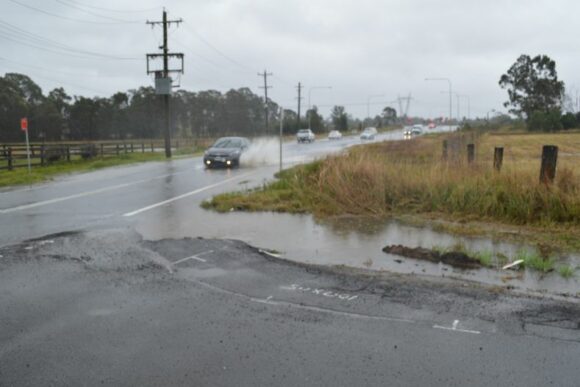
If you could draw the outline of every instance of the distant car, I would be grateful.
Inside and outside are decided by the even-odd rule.
[[[428,128],[430,129],[434,129],[436,128],[436,124],[432,122],[428,124]]]
[[[203,159],[204,164],[207,168],[220,167],[238,167],[240,163],[240,158],[243,152],[247,150],[251,142],[247,138],[241,137],[222,137],[217,140],[209,149],[205,151]]]
[[[315,141],[315,136],[311,129],[300,129],[297,133],[297,142],[300,143],[308,142],[309,143]]]
[[[411,131],[411,133],[413,137],[418,136],[423,134],[423,132],[422,128],[415,126],[414,126]]]
[[[360,136],[360,139],[363,140],[374,140],[378,132],[377,132],[376,128],[372,127],[368,127],[364,129]]]
[[[340,131],[336,130],[333,130],[329,132],[328,137],[329,140],[338,140],[342,139],[342,134]]]
[[[404,139],[410,139],[420,135],[424,133],[423,132],[420,125],[416,125],[412,127],[406,127],[403,132],[403,135]]]

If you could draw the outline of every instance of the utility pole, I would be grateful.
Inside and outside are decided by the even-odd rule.
[[[168,48],[167,37],[168,26],[175,24],[177,25],[183,21],[182,19],[172,20],[167,20],[167,13],[164,8],[162,21],[145,22],[153,27],[158,24],[162,25],[163,29],[163,45],[159,47],[163,52],[160,54],[146,54],[147,64],[147,74],[155,73],[156,93],[163,96],[164,113],[165,117],[164,139],[165,147],[165,154],[167,158],[171,158],[171,143],[170,122],[169,103],[172,86],[172,81],[170,77],[170,73],[179,73],[183,74],[184,62],[184,53],[170,53]],[[160,57],[163,57],[163,70],[150,70],[150,61]],[[177,69],[169,69],[169,58],[173,57],[181,60],[181,66]]]
[[[301,102],[302,98],[301,95],[302,87],[303,87],[299,81],[297,88],[298,92],[298,96],[297,98],[298,102],[297,113],[297,119],[298,129],[300,129],[301,123],[300,125],[301,106]]]
[[[265,119],[265,133],[268,133],[269,125],[269,118],[268,97],[268,89],[272,87],[273,86],[268,86],[267,81],[267,77],[273,75],[272,73],[268,73],[265,69],[263,73],[258,73],[258,76],[262,76],[264,79],[264,86],[258,88],[263,88],[264,90],[265,95],[264,99]]]

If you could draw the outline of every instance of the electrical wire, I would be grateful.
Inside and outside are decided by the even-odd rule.
[[[190,27],[188,23],[184,22],[185,28],[189,30],[193,34],[201,41],[207,46],[224,58],[233,64],[237,66],[245,71],[250,72],[253,74],[255,70],[250,67],[245,65],[230,57],[213,45],[202,36],[196,31]]]
[[[17,0],[7,0],[22,7],[30,9],[35,11],[41,13],[57,18],[64,20],[72,21],[76,22],[92,24],[106,25],[110,25],[127,24],[126,22],[104,22],[85,20],[77,19],[64,16],[57,14],[35,7],[29,5],[21,2]],[[134,23],[129,23],[132,24]]]
[[[142,9],[124,10],[107,8],[103,7],[98,7],[77,1],[73,0],[67,0],[68,2],[78,4],[76,5],[80,6],[101,11],[111,12],[126,13],[141,13],[153,11],[162,9],[164,7],[160,6],[154,7],[155,8]]]
[[[78,6],[73,3],[72,4],[68,2],[65,0],[55,0],[56,2],[60,4],[86,13],[90,15],[124,24],[142,24],[142,22],[140,21],[129,20],[119,19],[99,14],[92,11],[86,10]]]
[[[141,58],[133,57],[123,57],[95,52],[86,50],[81,50],[41,36],[31,33],[4,21],[0,20],[0,37],[13,41],[19,44],[25,45],[46,51],[66,55],[70,55],[78,57],[81,55],[92,57],[96,57],[115,60],[142,60]],[[46,46],[49,46],[53,48],[52,50]],[[56,51],[53,49],[59,50],[61,51]]]

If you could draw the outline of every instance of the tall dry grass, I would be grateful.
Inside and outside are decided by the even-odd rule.
[[[577,172],[568,167],[559,168],[555,184],[547,186],[539,183],[539,165],[522,156],[520,162],[506,161],[501,172],[494,171],[490,161],[484,160],[474,165],[467,165],[461,156],[444,163],[440,158],[440,138],[425,138],[416,140],[380,144],[355,149],[346,155],[328,157],[311,173],[296,172],[294,179],[297,189],[306,191],[312,199],[312,210],[320,214],[339,214],[343,213],[380,216],[395,212],[442,212],[474,217],[499,219],[519,224],[580,223],[580,180]]]

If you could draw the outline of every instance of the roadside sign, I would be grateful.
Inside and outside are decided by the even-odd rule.
[[[27,150],[28,172],[31,173],[31,167],[30,152],[30,148],[28,130],[28,122],[27,117],[23,117],[25,118],[21,118],[20,122],[21,130],[25,133],[25,137],[27,149]]]
[[[21,130],[26,132],[28,129],[28,121],[26,117],[22,118],[21,117],[20,126],[21,126]]]

